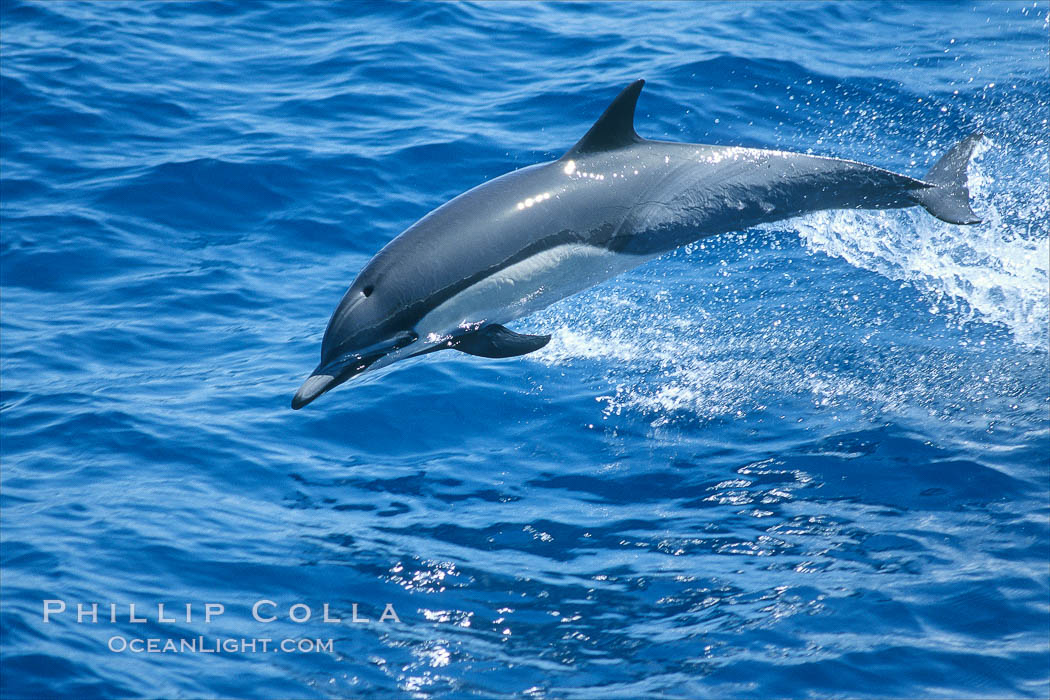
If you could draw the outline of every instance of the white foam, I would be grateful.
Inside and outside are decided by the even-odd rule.
[[[1050,203],[1045,185],[1048,177],[1046,153],[1034,158],[1030,191],[1019,192],[1008,187],[999,188],[994,177],[981,166],[980,156],[994,146],[986,139],[979,147],[969,171],[973,207],[984,223],[973,226],[954,226],[936,220],[920,208],[885,212],[834,211],[819,212],[776,226],[796,229],[811,250],[841,258],[853,265],[914,285],[929,298],[931,313],[949,314],[959,322],[979,321],[1003,324],[1020,344],[1041,348],[1050,346],[1047,329],[1050,307],[1048,268],[1050,264]]]
[[[876,354],[850,351],[866,344],[867,336],[852,329],[843,337],[832,323],[816,327],[756,325],[741,315],[726,319],[710,317],[694,309],[672,321],[646,308],[644,301],[597,311],[594,299],[593,315],[582,319],[578,308],[555,307],[540,318],[544,331],[554,334],[551,344],[529,358],[553,366],[573,367],[596,373],[591,379],[600,392],[595,398],[605,418],[634,410],[650,415],[655,428],[685,416],[707,420],[725,417],[741,417],[776,407],[762,405],[767,400],[803,401],[832,415],[845,411],[859,411],[875,420],[887,413],[915,412],[941,417],[974,411],[1003,402],[1004,407],[1029,400],[1032,388],[1010,363],[985,360],[963,365],[952,349],[927,349],[916,355],[913,345],[882,341]],[[843,356],[854,356],[855,365],[836,366],[827,356],[839,354],[839,345]]]
[[[716,278],[728,262],[706,260],[707,253],[695,252],[653,263],[680,280],[651,297],[643,292],[656,281],[653,269],[619,279],[597,290],[554,306],[535,318],[553,342],[530,358],[555,366],[572,366],[592,374],[605,417],[631,410],[649,414],[654,428],[686,415],[702,419],[742,416],[767,408],[761,402],[794,396],[830,413],[859,410],[876,420],[887,412],[945,416],[1045,399],[1034,394],[1027,364],[1041,362],[1025,349],[1047,347],[1048,202],[1045,193],[1020,190],[1018,180],[1001,187],[978,165],[971,168],[971,188],[982,225],[963,227],[941,223],[920,209],[886,212],[826,212],[775,225],[776,230],[798,230],[806,247],[919,288],[928,301],[927,311],[961,324],[1002,323],[1019,343],[1020,354],[1009,362],[999,361],[1003,348],[986,354],[978,348],[966,348],[963,363],[955,346],[894,341],[890,312],[852,297],[863,312],[836,311],[834,319],[812,318],[840,302],[823,300],[784,318],[771,301],[743,311],[735,302],[737,283]],[[682,303],[687,278],[703,279],[700,296]],[[677,275],[674,268],[682,265],[707,267]],[[710,314],[702,308],[704,299],[720,300]],[[865,352],[868,342],[877,342],[877,352]],[[737,260],[738,273],[746,269],[747,261]],[[800,288],[792,300],[804,299],[806,292]],[[853,358],[842,366],[838,358]]]

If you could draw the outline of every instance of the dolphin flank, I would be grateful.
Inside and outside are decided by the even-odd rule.
[[[519,334],[503,326],[682,245],[707,237],[828,208],[888,209],[921,206],[934,217],[952,224],[980,223],[970,207],[966,165],[982,135],[977,132],[958,143],[920,180],[854,161],[770,150],[656,141],[641,138],[634,130],[635,106],[644,82],[638,79],[619,94],[583,138],[560,159],[519,169],[473,188],[432,211],[387,244],[361,271],[335,310],[323,338],[320,362],[292,399],[292,409],[299,409],[346,380],[401,360],[448,348],[481,357],[504,358],[530,353],[546,345],[551,336]]]

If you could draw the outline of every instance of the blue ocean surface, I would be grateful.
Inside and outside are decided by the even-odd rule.
[[[2,697],[459,697],[612,698],[783,697],[1047,697],[1050,692],[1050,304],[1050,5],[1046,3],[724,3],[599,4],[4,2],[0,16],[2,568],[0,603]],[[514,330],[554,336],[543,351],[506,361],[437,352],[342,386],[301,411],[289,409],[292,393],[316,365],[326,321],[360,268],[394,235],[449,198],[502,173],[562,155],[627,83],[646,78],[636,120],[640,135],[667,140],[774,148],[849,158],[919,177],[953,144],[978,129],[988,137],[968,171],[980,226],[948,226],[920,210],[824,212],[694,243],[514,324]]]

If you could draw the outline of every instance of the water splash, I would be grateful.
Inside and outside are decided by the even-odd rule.
[[[773,325],[746,313],[717,317],[698,310],[681,314],[670,324],[640,304],[627,306],[617,305],[582,320],[572,309],[553,313],[544,319],[545,331],[553,333],[553,341],[536,358],[549,365],[578,367],[600,372],[592,381],[609,389],[595,397],[605,418],[635,410],[651,416],[654,428],[684,417],[695,419],[742,418],[755,412],[771,411],[783,419],[785,406],[808,406],[831,415],[855,412],[872,419],[889,414],[903,415],[916,411],[936,419],[1016,408],[1021,404],[1039,403],[1016,363],[996,362],[996,350],[984,348],[980,341],[960,352],[974,351],[962,362],[958,348],[925,348],[920,352],[910,345],[888,342],[889,332],[834,320],[819,326],[803,321]],[[765,405],[774,396],[779,405]],[[873,326],[882,324],[877,314]]]
[[[997,412],[1038,405],[1043,399],[1031,378],[1045,366],[1048,264],[1047,197],[1027,183],[992,173],[1016,171],[1017,164],[987,168],[988,158],[970,166],[971,190],[983,224],[969,227],[945,225],[919,209],[887,212],[826,211],[763,227],[756,235],[729,236],[684,250],[601,288],[553,307],[536,318],[555,337],[537,359],[551,365],[585,367],[602,374],[594,382],[609,388],[596,398],[606,418],[633,409],[652,416],[655,427],[684,415],[702,420],[743,416],[766,409],[770,396],[835,413],[855,410],[870,418],[916,412],[940,419],[967,413],[991,420]],[[881,276],[860,276],[811,252],[820,252]],[[782,250],[797,231],[807,252]],[[1046,168],[1045,155],[1032,154],[1032,168]],[[915,291],[898,294],[896,280]],[[901,324],[915,333],[899,333]],[[665,277],[679,282],[664,286]]]
[[[977,320],[1005,325],[1019,343],[1036,348],[1048,348],[1047,320],[1050,315],[1050,300],[1047,293],[1050,258],[1050,197],[1046,191],[1047,153],[1034,149],[1022,169],[1044,175],[1030,179],[1027,191],[996,187],[997,179],[980,158],[995,147],[987,138],[979,147],[969,170],[971,191],[976,211],[984,223],[969,227],[954,226],[935,220],[919,209],[888,212],[826,211],[797,219],[787,224],[798,232],[811,250],[843,259],[853,265],[915,286],[930,299],[930,313],[946,313],[962,324]]]

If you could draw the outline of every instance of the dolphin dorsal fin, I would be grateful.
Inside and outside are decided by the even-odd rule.
[[[638,98],[645,81],[640,79],[635,81],[622,90],[585,135],[562,158],[584,154],[617,149],[643,140],[634,130],[634,114]]]

